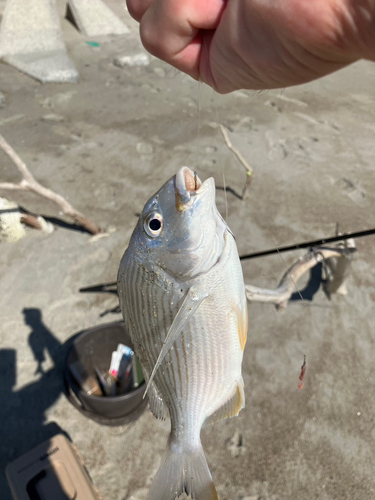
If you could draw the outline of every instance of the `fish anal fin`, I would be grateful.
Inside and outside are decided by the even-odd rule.
[[[148,390],[148,397],[149,401],[150,409],[153,414],[157,419],[164,420],[168,417],[169,412],[167,407],[159,393],[154,383],[152,381]]]
[[[244,408],[245,404],[244,384],[241,376],[241,380],[237,383],[231,396],[222,406],[206,419],[205,425],[213,424],[224,419],[233,417],[238,415],[240,411]]]

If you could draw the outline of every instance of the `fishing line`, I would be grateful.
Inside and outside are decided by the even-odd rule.
[[[202,93],[203,83],[200,77],[198,83],[197,109],[197,117],[198,123],[197,130],[196,143],[197,143],[196,150],[195,159],[196,169],[199,165],[198,151],[199,153],[198,141],[200,137],[201,126],[202,106]],[[221,170],[222,174],[224,195],[225,203],[225,219],[227,223],[229,215],[228,206],[227,192],[226,185],[225,172],[224,167],[222,162],[220,162]],[[214,110],[214,120],[216,124],[217,135],[220,136],[219,131],[220,127],[219,123],[218,108],[216,98],[216,93],[212,88],[212,99]],[[222,143],[220,141],[220,146]]]
[[[225,221],[228,222],[229,213],[228,212],[228,204],[227,193],[225,175],[224,167],[222,162],[220,162],[222,174],[225,204]],[[215,92],[216,91],[212,90],[214,109],[216,125],[217,135],[221,135],[219,133],[220,124],[219,126],[218,106],[217,105]]]
[[[302,304],[307,303],[307,302],[303,297],[301,292],[291,274],[288,267],[287,266],[285,261],[282,256],[278,250],[275,239],[272,235],[270,235],[277,252],[284,267],[286,268],[286,272],[293,284],[295,289],[297,292],[302,302]],[[313,313],[311,311],[310,320],[310,328],[312,329],[315,327],[318,331],[318,326],[313,317]],[[300,380],[300,384],[299,382],[298,386],[301,390],[302,389],[304,384],[300,385],[302,381],[301,377],[301,375],[303,379],[302,372],[301,370]],[[304,373],[306,369],[306,354],[303,354],[304,358],[303,369],[304,367]],[[298,331],[298,337],[301,342],[301,336],[299,330]],[[301,368],[302,371],[302,366]]]
[[[196,142],[195,161],[195,165],[196,165],[194,170],[197,170],[198,166],[198,150],[199,152],[198,141],[200,136],[201,122],[200,124],[201,118],[201,97],[202,81],[200,77],[199,76],[198,85],[197,108],[197,118],[198,122],[197,131]]]

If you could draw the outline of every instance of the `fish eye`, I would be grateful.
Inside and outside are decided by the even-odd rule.
[[[162,216],[158,213],[151,213],[146,219],[144,223],[144,227],[145,231],[148,235],[152,237],[156,237],[159,236],[162,230],[163,226],[163,220]]]

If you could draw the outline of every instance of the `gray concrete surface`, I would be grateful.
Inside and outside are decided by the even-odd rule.
[[[0,58],[12,66],[43,83],[52,82],[77,82],[78,74],[67,54],[62,34],[58,12],[55,0],[30,0],[26,3],[22,0],[7,0],[0,28]]]
[[[112,34],[125,34],[129,33],[129,30],[123,21],[101,0],[68,0],[69,11],[69,15],[82,33],[84,35],[88,37]]]
[[[223,215],[227,213],[222,179],[225,172],[228,222],[236,236],[240,254],[333,234],[337,221],[344,232],[374,227],[375,169],[375,64],[361,63],[315,83],[286,90],[263,93],[239,92],[221,98],[152,57],[149,66],[115,67],[112,62],[117,55],[140,54],[137,25],[127,17],[122,5],[108,2],[131,29],[129,36],[99,38],[100,48],[89,47],[67,23],[63,23],[64,36],[81,76],[80,85],[40,85],[7,66],[0,66],[1,88],[8,104],[0,110],[0,131],[24,159],[39,181],[66,196],[77,208],[104,227],[115,225],[118,231],[91,244],[89,235],[61,226],[49,237],[27,229],[27,237],[14,244],[0,245],[0,379],[0,468],[52,433],[54,421],[71,436],[104,500],[143,500],[166,444],[169,424],[156,421],[148,411],[130,427],[104,428],[80,415],[62,395],[61,369],[66,341],[83,328],[118,319],[120,315],[99,316],[117,304],[114,295],[78,293],[80,286],[114,281],[121,256],[144,203],[150,194],[182,165],[195,167],[203,179],[213,174],[217,182],[217,204]],[[254,304],[249,307],[249,334],[243,362],[247,406],[238,418],[224,421],[202,432],[203,444],[221,500],[370,500],[375,498],[375,389],[374,236],[357,241],[358,250],[348,284],[349,295],[328,301],[319,288],[311,300],[293,301],[282,315],[269,305]],[[275,286],[288,265],[299,256],[299,252],[248,261],[243,266],[246,281],[259,286]],[[238,199],[245,173],[229,152],[216,125],[218,121],[228,127],[232,142],[254,167],[254,181],[247,202]],[[12,191],[11,198],[31,211],[63,219],[57,208],[32,194]],[[0,180],[17,181],[19,176],[9,160],[0,151]],[[304,353],[308,356],[304,390],[296,388]],[[0,499],[11,500],[4,477],[0,476]]]

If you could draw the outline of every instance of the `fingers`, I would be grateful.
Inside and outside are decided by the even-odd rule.
[[[150,6],[152,2],[152,0],[127,0],[127,7],[130,14],[136,21],[140,22],[143,16]]]
[[[202,43],[203,30],[214,30],[218,24],[225,5],[224,0],[155,0],[150,2],[149,6],[141,18],[140,31],[142,42],[149,52],[195,78],[199,78],[199,60]],[[142,3],[148,0],[141,0]]]

